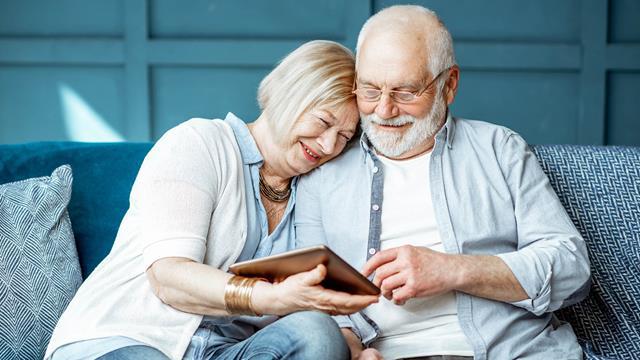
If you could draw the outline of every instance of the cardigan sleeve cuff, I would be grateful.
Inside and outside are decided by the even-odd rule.
[[[205,245],[202,239],[194,238],[175,237],[167,239],[154,242],[146,247],[143,252],[143,264],[146,271],[154,262],[160,259],[168,257],[178,257],[187,258],[200,263],[204,262],[205,249]]]

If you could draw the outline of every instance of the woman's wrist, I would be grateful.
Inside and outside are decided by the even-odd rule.
[[[265,315],[281,315],[277,309],[279,304],[277,296],[274,296],[274,284],[266,281],[259,281],[254,285],[254,289],[252,293],[251,302],[254,309],[257,313]]]
[[[228,313],[232,314],[247,315],[251,315],[255,316],[259,314],[254,307],[252,302],[253,298],[253,293],[256,283],[258,283],[260,279],[237,276],[232,276],[228,281],[225,287],[224,299],[225,301],[225,307]]]

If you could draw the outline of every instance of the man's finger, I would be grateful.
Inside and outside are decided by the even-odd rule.
[[[393,291],[403,286],[406,282],[407,278],[406,274],[401,273],[397,273],[384,279],[379,287],[380,287],[382,295],[390,301],[393,295]]]
[[[415,293],[413,289],[412,289],[408,286],[403,286],[401,287],[396,289],[393,293],[392,299],[395,304],[398,305],[404,305],[407,301],[415,296]]]
[[[397,255],[397,248],[393,248],[391,249],[385,250],[378,253],[368,260],[365,264],[362,270],[362,274],[366,277],[370,276],[378,267],[384,264],[392,261],[396,259]]]
[[[398,273],[402,270],[397,261],[393,261],[384,264],[378,267],[375,272],[375,276],[373,282],[376,286],[380,287],[380,285],[385,279]]]

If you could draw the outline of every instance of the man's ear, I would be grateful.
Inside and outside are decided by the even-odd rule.
[[[457,93],[458,86],[459,82],[460,70],[458,65],[453,65],[449,71],[449,75],[446,81],[444,89],[444,93],[447,105],[450,105],[454,100]]]

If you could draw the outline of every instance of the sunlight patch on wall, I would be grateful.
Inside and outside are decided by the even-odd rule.
[[[124,137],[109,125],[100,114],[99,114],[73,89],[62,82],[59,86],[59,94],[67,135],[70,141],[89,142],[121,142],[125,141]]]

